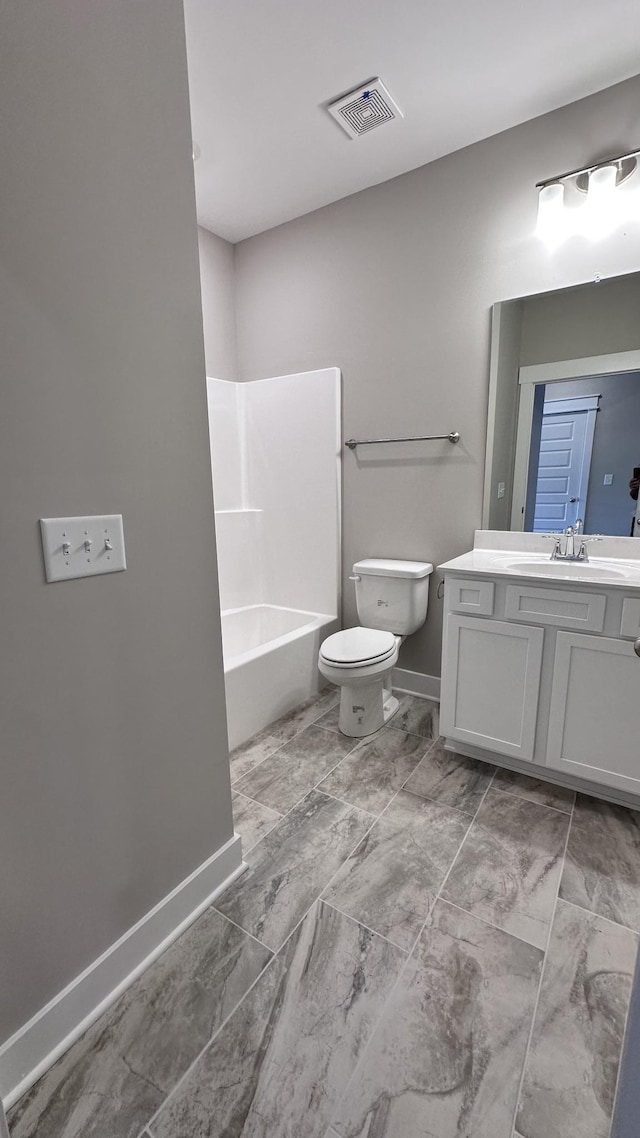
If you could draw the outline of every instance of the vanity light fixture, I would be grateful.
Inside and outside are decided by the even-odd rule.
[[[586,167],[571,171],[537,183],[539,198],[537,233],[549,247],[554,247],[571,234],[580,233],[594,240],[602,238],[626,221],[640,219],[640,191],[635,187],[623,185],[637,171],[640,149]],[[586,195],[585,201],[580,205],[581,194]]]

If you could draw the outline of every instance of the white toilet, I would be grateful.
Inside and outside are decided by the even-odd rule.
[[[423,625],[427,615],[429,578],[434,566],[430,563],[384,559],[365,559],[353,565],[358,616],[362,626],[341,631],[327,638],[320,647],[318,667],[324,677],[341,688],[339,730],[348,737],[359,737],[371,734],[384,725],[397,710],[399,702],[392,694],[391,672],[397,661],[399,648],[404,639]]]

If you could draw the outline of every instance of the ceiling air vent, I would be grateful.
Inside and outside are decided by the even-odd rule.
[[[355,139],[384,124],[403,117],[403,113],[379,78],[375,78],[327,105],[329,112],[351,138]]]

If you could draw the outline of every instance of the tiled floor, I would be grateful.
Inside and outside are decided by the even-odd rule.
[[[232,755],[236,827],[242,835],[249,869],[132,987],[42,1079],[11,1113],[12,1138],[338,1138],[607,1138],[640,925],[640,815],[541,782],[446,752],[438,738],[437,704],[405,696],[391,725],[359,743],[338,734],[336,695],[329,691],[262,732]]]

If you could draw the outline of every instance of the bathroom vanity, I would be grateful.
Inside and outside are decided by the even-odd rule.
[[[640,806],[640,539],[612,537],[588,545],[589,562],[551,561],[552,541],[540,534],[477,530],[473,550],[438,567],[445,577],[445,608],[440,725],[447,747],[463,754],[595,793],[628,804]]]

